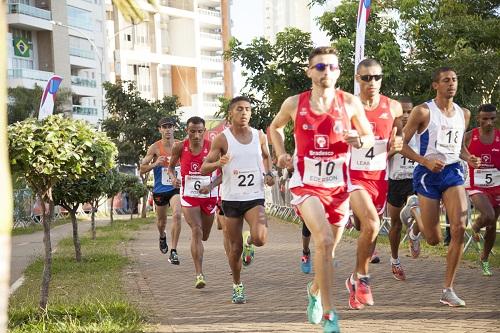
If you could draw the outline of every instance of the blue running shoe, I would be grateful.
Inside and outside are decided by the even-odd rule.
[[[303,273],[308,274],[311,272],[312,265],[312,261],[311,254],[309,253],[307,254],[303,254],[301,258],[301,269]]]
[[[340,331],[339,325],[338,322],[338,316],[333,310],[326,314],[323,323],[323,332],[326,333],[339,333]]]
[[[307,313],[308,321],[313,324],[318,324],[321,322],[323,315],[323,310],[319,293],[315,296],[311,293],[310,289],[312,285],[312,281],[307,284],[308,305],[307,309]]]
[[[246,303],[246,298],[243,284],[240,282],[238,285],[234,284],[233,284],[232,303],[235,304],[242,304]]]

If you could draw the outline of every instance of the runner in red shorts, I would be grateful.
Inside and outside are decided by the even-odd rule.
[[[402,148],[402,137],[396,137],[396,129],[402,130],[401,122],[402,108],[400,103],[380,94],[380,90],[383,76],[381,65],[375,59],[364,59],[358,64],[356,78],[360,88],[360,99],[364,106],[364,112],[372,128],[376,140],[372,148],[352,148],[349,169],[349,179],[350,205],[355,216],[359,221],[360,233],[357,245],[356,265],[352,275],[346,281],[346,286],[350,294],[349,299],[349,308],[354,309],[361,309],[365,305],[373,305],[374,303],[369,281],[369,263],[380,261],[371,257],[374,252],[376,241],[380,226],[380,217],[384,211],[387,197],[388,185],[387,163],[389,154],[393,154]]]
[[[340,73],[335,49],[328,47],[320,47],[313,50],[309,57],[308,77],[312,80],[312,90],[287,98],[270,126],[271,137],[278,159],[278,167],[292,168],[292,157],[285,152],[283,129],[290,121],[294,121],[294,131],[296,150],[293,160],[294,173],[289,184],[293,197],[292,204],[295,205],[312,235],[315,246],[315,279],[307,285],[309,303],[307,313],[309,322],[316,324],[323,320],[324,332],[339,332],[338,318],[334,310],[331,296],[333,269],[332,258],[335,248],[339,241],[348,218],[347,166],[349,145],[356,147],[370,147],[373,143],[373,137],[361,103],[355,96],[334,88]],[[352,123],[357,131],[350,130]]]
[[[201,175],[201,166],[211,147],[210,141],[203,139],[205,128],[205,122],[202,118],[194,116],[188,119],[187,124],[187,130],[188,138],[181,142],[176,143],[172,150],[171,165],[175,165],[180,159],[181,171],[181,180],[182,184],[176,184],[181,186],[181,200],[182,210],[185,218],[192,231],[191,246],[191,252],[195,268],[196,278],[195,287],[199,289],[204,287],[206,283],[202,268],[202,264],[204,248],[202,242],[208,239],[213,224],[217,201],[218,193],[218,183],[220,183],[220,179],[216,182],[215,176],[205,176]],[[169,173],[172,175],[176,174],[174,168],[169,168]]]
[[[470,198],[475,208],[479,211],[479,215],[472,227],[474,232],[473,237],[479,246],[480,237],[479,232],[482,227],[485,227],[484,242],[484,247],[480,259],[481,268],[484,276],[492,276],[489,266],[488,258],[496,239],[496,223],[500,214],[500,130],[495,128],[497,108],[491,104],[484,104],[479,107],[478,122],[480,126],[470,131],[465,134],[464,141],[469,153],[481,158],[481,164],[479,168],[475,168],[469,164],[469,176],[470,184],[467,188]]]

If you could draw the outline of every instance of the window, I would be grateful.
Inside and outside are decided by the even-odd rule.
[[[90,12],[82,9],[70,6],[67,6],[68,25],[87,30],[92,31],[93,29],[93,24]]]

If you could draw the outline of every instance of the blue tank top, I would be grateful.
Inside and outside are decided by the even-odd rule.
[[[153,168],[154,181],[153,194],[169,192],[176,189],[173,185],[168,173],[169,162],[170,160],[170,155],[166,151],[162,144],[161,139],[153,144],[157,145],[157,146],[160,153],[159,156],[166,156],[167,158],[163,165],[160,165]],[[179,176],[180,170],[176,166],[176,175]]]

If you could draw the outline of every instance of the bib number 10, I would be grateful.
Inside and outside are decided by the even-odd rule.
[[[319,161],[313,166],[316,166],[318,169],[318,176],[323,176],[323,169],[324,171],[324,175],[329,176],[333,174],[335,169],[335,163],[334,161],[322,162],[324,161]]]

